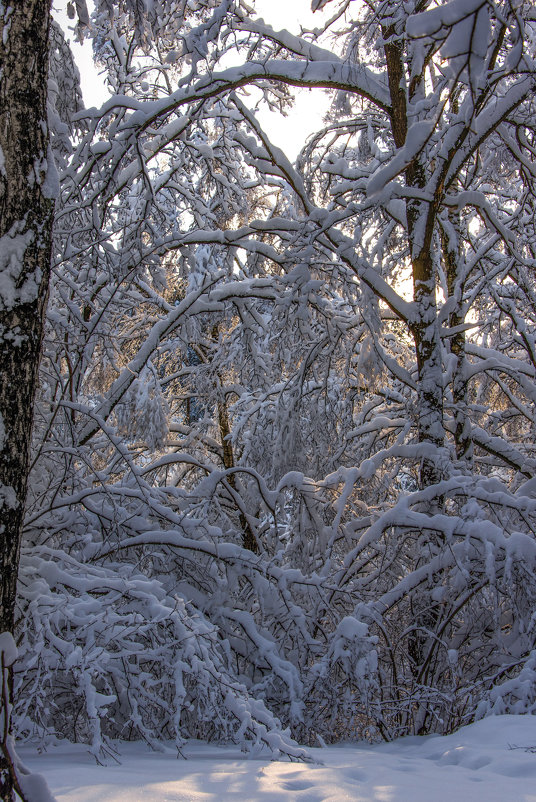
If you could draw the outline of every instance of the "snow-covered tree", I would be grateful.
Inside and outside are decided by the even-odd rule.
[[[158,738],[220,737],[301,755],[281,726],[300,741],[447,731],[486,712],[534,711],[535,594],[534,405],[534,19],[529,5],[479,0],[473,3],[323,3],[321,28],[296,35],[274,30],[239,2],[98,3],[92,21],[81,16],[78,31],[94,37],[96,57],[106,70],[112,95],[100,110],[78,111],[75,91],[71,103],[72,151],[60,134],[53,139],[62,178],[56,214],[52,287],[36,415],[33,467],[20,578],[18,630],[22,653],[15,669],[18,733],[25,737],[49,738],[54,731],[88,742],[100,760],[112,738]],[[252,107],[264,103],[284,111],[296,86],[333,94],[324,129],[310,136],[294,165],[270,140]]]

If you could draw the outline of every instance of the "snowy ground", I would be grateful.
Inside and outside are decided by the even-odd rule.
[[[374,746],[357,745],[310,750],[319,764],[303,764],[243,758],[237,749],[212,747],[195,743],[185,747],[186,760],[178,760],[172,755],[155,754],[138,744],[122,745],[121,766],[100,767],[77,745],[58,747],[41,756],[28,748],[19,749],[21,756],[30,768],[43,774],[59,802],[223,802],[227,800],[248,802],[473,802],[536,802],[536,754],[511,746],[536,747],[536,717],[506,716],[490,718],[445,737],[406,738],[394,743]]]

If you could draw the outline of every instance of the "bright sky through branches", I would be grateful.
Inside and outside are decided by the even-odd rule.
[[[324,115],[329,105],[328,95],[320,90],[297,90],[293,90],[296,100],[286,118],[277,112],[261,111],[259,115],[260,122],[275,144],[282,148],[289,158],[294,159],[310,133],[322,127]],[[72,23],[67,17],[62,3],[55,3],[55,17],[67,33],[80,73],[84,101],[87,107],[94,106],[98,107],[109,97],[103,78],[93,64],[91,40],[88,39],[81,45],[73,41],[72,30]],[[277,30],[285,28],[294,33],[300,33],[300,27],[313,28],[319,26],[324,16],[321,12],[311,13],[311,0],[253,0],[258,15]]]
[[[293,90],[296,100],[287,116],[283,117],[276,112],[264,111],[259,115],[261,123],[275,144],[282,148],[287,156],[292,159],[296,156],[310,133],[322,127],[324,115],[329,105],[328,95],[318,90],[302,90]],[[300,33],[300,27],[309,28],[319,27],[325,15],[321,12],[312,13],[311,8],[311,0],[255,0],[254,4],[258,15],[277,30],[285,28],[294,33]]]

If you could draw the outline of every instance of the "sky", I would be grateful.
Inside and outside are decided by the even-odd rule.
[[[289,157],[294,158],[305,142],[307,135],[323,126],[323,118],[327,110],[329,102],[328,94],[317,90],[294,90],[296,101],[292,110],[285,119],[281,115],[267,111],[259,115],[261,123],[275,144],[282,148]],[[255,0],[255,7],[259,16],[277,29],[285,28],[294,33],[300,33],[300,26],[311,28],[318,27],[323,14],[311,12],[311,0]]]
[[[328,94],[318,90],[293,90],[296,100],[293,109],[284,118],[278,113],[265,110],[258,115],[260,123],[275,144],[283,149],[289,158],[295,158],[310,133],[322,127],[323,119],[329,104]],[[81,83],[84,100],[87,107],[95,106],[99,107],[109,96],[103,77],[93,65],[91,43],[88,39],[81,45],[75,42],[73,34],[68,32],[72,24],[64,11],[65,3],[60,0],[55,0],[53,7],[54,15],[67,33],[81,76]],[[312,28],[319,25],[323,15],[319,12],[311,13],[311,0],[254,0],[254,4],[259,16],[276,29],[286,28],[294,33],[299,33],[300,25]]]

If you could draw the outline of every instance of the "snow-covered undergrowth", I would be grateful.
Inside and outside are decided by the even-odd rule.
[[[360,744],[309,750],[317,762],[307,763],[272,761],[260,757],[246,760],[236,747],[217,747],[191,742],[184,749],[185,760],[176,758],[173,750],[163,754],[151,752],[144,745],[131,743],[121,745],[120,765],[98,766],[82,745],[60,745],[41,755],[25,746],[21,751],[25,761],[31,768],[44,774],[58,802],[220,802],[228,800],[247,802],[406,802],[470,802],[478,800],[489,802],[536,802],[536,755],[522,747],[536,746],[536,720],[531,716],[498,716],[485,719],[448,736],[409,737],[387,744],[375,745]]]

